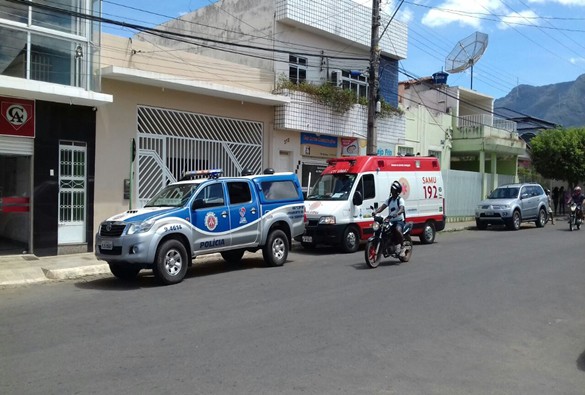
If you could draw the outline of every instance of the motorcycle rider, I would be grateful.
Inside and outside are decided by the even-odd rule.
[[[402,248],[403,238],[402,230],[405,224],[405,200],[399,195],[402,191],[402,185],[397,180],[392,183],[390,190],[390,195],[387,201],[380,206],[375,212],[376,215],[388,207],[389,209],[389,214],[390,222],[393,226],[393,239],[398,243],[395,247],[396,253],[401,257],[405,257],[405,252]]]
[[[580,186],[575,186],[575,187],[567,205],[569,206],[573,203],[577,204],[577,208],[578,218],[582,220],[583,220],[583,212],[582,207],[583,203],[585,200],[585,195],[582,194]]]

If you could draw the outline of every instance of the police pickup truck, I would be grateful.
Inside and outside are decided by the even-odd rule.
[[[285,263],[293,238],[302,234],[304,230],[304,208],[302,191],[297,176],[293,173],[276,173],[268,171],[260,175],[249,175],[238,177],[221,177],[221,170],[206,170],[186,173],[182,180],[168,185],[157,194],[142,209],[130,210],[112,217],[101,223],[96,237],[95,250],[96,257],[107,262],[113,275],[124,280],[134,279],[141,269],[152,269],[155,276],[162,284],[174,284],[182,281],[194,257],[218,252],[228,263],[238,263],[246,250],[252,252],[262,249],[264,259],[269,265],[280,266]]]

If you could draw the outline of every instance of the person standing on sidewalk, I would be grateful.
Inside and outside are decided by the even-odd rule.
[[[554,206],[554,215],[557,215],[558,213],[558,206],[560,195],[558,186],[555,186],[552,191],[552,198]]]
[[[553,203],[552,202],[551,191],[548,189],[545,190],[548,200],[548,215],[550,216],[551,224],[554,225],[554,214],[552,206]]]
[[[569,194],[566,190],[565,192],[564,186],[561,186],[559,190],[559,204],[560,202],[559,209],[559,214],[564,215],[565,215],[565,209],[569,199]]]

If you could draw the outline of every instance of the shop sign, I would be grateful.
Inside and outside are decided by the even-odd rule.
[[[4,97],[0,97],[0,108],[1,112],[0,121],[0,135],[8,135],[34,138],[35,134],[35,101]]]
[[[366,140],[361,140],[357,138],[340,138],[341,144],[341,156],[358,156],[366,154],[366,148],[367,144]]]
[[[301,155],[306,156],[328,158],[333,158],[337,156],[337,149],[338,141],[337,137],[326,136],[309,133],[301,133]]]

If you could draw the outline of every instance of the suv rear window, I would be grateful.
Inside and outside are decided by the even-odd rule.
[[[488,198],[493,199],[508,199],[517,198],[519,190],[519,188],[515,187],[510,188],[506,187],[507,188],[498,188],[493,191]]]

